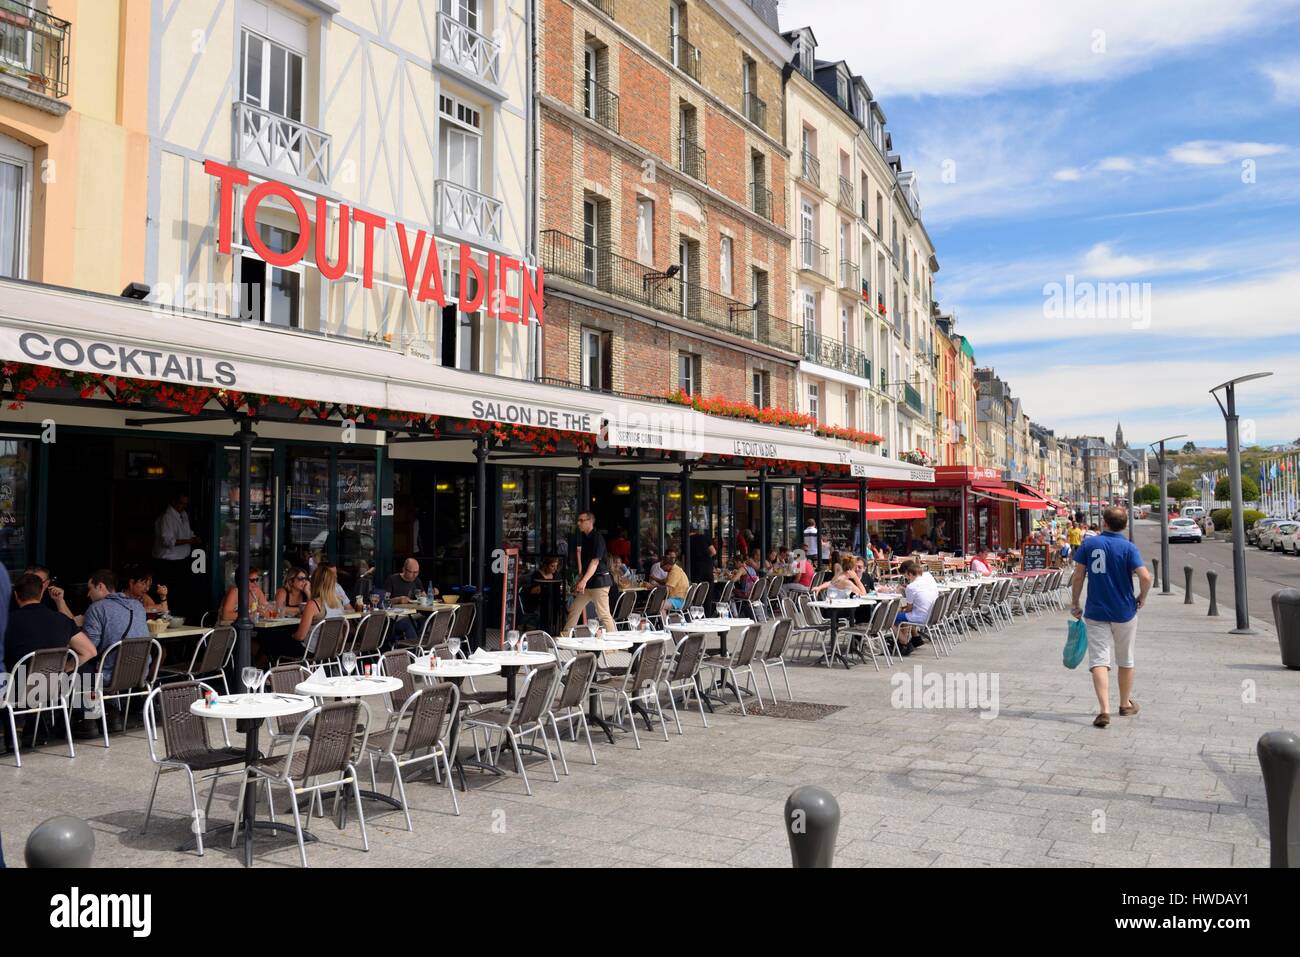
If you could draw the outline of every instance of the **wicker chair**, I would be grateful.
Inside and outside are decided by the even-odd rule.
[[[261,681],[260,690],[274,694],[297,695],[296,687],[310,677],[311,672],[298,662],[274,667],[264,674]],[[284,727],[280,722],[284,719],[273,718],[269,720],[270,740],[268,753],[272,753],[279,743],[288,741],[293,736],[293,729]]]
[[[391,728],[400,720],[405,706],[410,697],[416,693],[415,679],[409,670],[413,660],[412,652],[400,648],[381,654],[378,665],[380,674],[399,679],[403,686],[385,696],[385,703],[388,716],[387,728]]]
[[[669,741],[667,729],[659,699],[657,686],[666,652],[667,640],[645,642],[637,648],[627,672],[622,678],[614,677],[600,681],[593,681],[592,687],[601,702],[607,696],[613,698],[615,705],[614,722],[621,726],[623,713],[627,715],[637,748],[642,748],[635,723],[634,703],[652,703],[658,714],[665,741]],[[647,718],[647,728],[651,727]]]
[[[452,780],[451,769],[446,746],[442,739],[444,730],[450,727],[449,716],[455,716],[459,706],[459,691],[453,683],[443,683],[434,687],[416,691],[406,698],[391,726],[391,731],[380,745],[372,745],[367,749],[373,790],[378,790],[375,775],[375,757],[388,761],[392,764],[395,788],[399,794],[408,832],[413,830],[406,791],[402,776],[403,768],[430,762],[441,763],[446,783],[452,798],[454,813],[459,816],[459,806]]]
[[[763,668],[774,704],[777,698],[769,669],[779,667],[785,682],[789,699],[793,702],[793,695],[790,684],[784,656],[792,631],[794,623],[790,618],[780,618],[775,622],[767,650],[757,656],[757,661]]]
[[[739,647],[728,656],[719,655],[708,657],[701,662],[702,666],[718,671],[720,678],[726,678],[735,693],[743,715],[748,714],[736,679],[742,674],[749,676],[749,686],[757,700],[760,710],[764,710],[763,702],[755,679],[753,666],[759,639],[763,630],[761,625],[756,624],[746,627]]]
[[[355,737],[364,712],[367,727],[369,710],[361,701],[338,701],[314,708],[301,718],[290,738],[289,750],[283,755],[267,757],[251,766],[253,776],[288,790],[302,866],[308,866],[297,798],[304,794],[314,796],[325,790],[335,790],[335,804],[336,824],[341,831],[344,825],[344,803],[341,790],[351,784],[365,852],[369,849],[357,772],[352,760]],[[359,752],[364,754],[368,743],[368,734],[362,731]],[[308,784],[328,775],[339,775],[334,779]],[[232,847],[239,830],[238,819],[232,837]],[[241,816],[244,802],[242,786],[239,804]],[[310,728],[309,742],[305,733]]]
[[[493,764],[498,764],[502,745],[508,740],[515,758],[516,768],[523,780],[527,792],[531,797],[532,791],[522,757],[520,739],[539,734],[556,783],[560,780],[550,751],[545,722],[554,689],[557,664],[552,661],[538,666],[527,676],[524,686],[511,709],[487,709],[465,717],[461,724],[471,729],[483,728],[488,734],[488,752]],[[501,734],[501,739],[495,749],[491,745],[493,731]]]
[[[159,681],[179,680],[216,682],[220,680],[224,694],[230,694],[226,673],[232,663],[237,635],[233,626],[220,626],[210,630],[199,639],[188,666],[162,666],[159,675]]]
[[[461,640],[463,645],[467,645],[472,631],[476,615],[476,605],[471,604],[457,604],[452,614],[453,618],[447,638],[457,638]]]
[[[191,711],[191,705],[201,699],[205,691],[216,692],[211,686],[198,680],[159,685],[152,690],[145,702],[144,715],[150,757],[157,767],[141,833],[147,832],[161,776],[164,771],[184,771],[188,779],[192,808],[192,825],[198,856],[204,856],[203,838],[218,780],[222,777],[243,772],[244,751],[231,747],[225,720],[221,722],[225,746],[214,749],[209,736],[209,721]],[[212,782],[204,812],[199,811],[196,779],[205,774]],[[162,751],[157,748],[158,730],[155,720],[155,706],[161,702]]]
[[[667,589],[663,586],[655,586],[648,591],[645,609],[643,613],[644,617],[653,621],[658,628],[663,624],[660,620],[667,595]]]
[[[426,654],[437,645],[445,643],[450,635],[455,612],[436,612],[428,616],[415,643],[404,641],[398,642],[398,648],[411,648],[422,654]]]
[[[626,622],[630,614],[634,609],[637,592],[624,590],[619,593],[611,613],[616,624],[621,624]]]
[[[355,637],[350,649],[359,663],[369,660],[378,661],[390,627],[390,622],[386,614],[379,612],[367,614],[357,622],[353,632]]]
[[[9,728],[17,767],[21,768],[21,745],[15,722],[15,715],[37,715],[33,722],[33,743],[40,714],[57,710],[64,716],[66,737],[70,758],[76,758],[71,729],[71,703],[73,679],[78,663],[77,654],[66,646],[34,651],[24,656],[16,662],[12,673],[0,688],[0,710],[7,712]],[[32,707],[20,707],[19,696],[20,688],[42,688],[54,690],[55,694],[47,694]]]
[[[120,701],[122,705],[122,731],[126,730],[131,698],[147,698],[156,683],[163,656],[160,643],[155,638],[126,638],[111,646],[100,656],[93,687],[105,707],[100,714],[105,748],[109,748],[107,705],[108,701]],[[111,671],[108,680],[104,676],[104,668],[111,663]]]
[[[567,721],[572,740],[577,740],[577,730],[580,726],[586,738],[593,766],[597,763],[588,723],[587,714],[583,709],[589,697],[590,687],[596,670],[596,656],[589,652],[576,655],[564,665],[559,677],[559,686],[546,715],[554,732],[564,774],[569,776],[569,768],[563,751],[558,721]]]
[[[684,708],[687,703],[689,694],[694,692],[704,728],[708,728],[704,707],[704,696],[699,684],[699,673],[704,654],[705,635],[701,632],[685,635],[677,645],[670,669],[661,681],[666,687],[675,723],[680,736],[683,732],[674,692],[681,691]]]

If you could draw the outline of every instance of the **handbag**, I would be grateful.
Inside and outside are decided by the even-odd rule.
[[[1081,619],[1071,619],[1068,626],[1067,638],[1062,655],[1062,662],[1067,669],[1076,669],[1083,659],[1087,650],[1087,630],[1085,622]]]

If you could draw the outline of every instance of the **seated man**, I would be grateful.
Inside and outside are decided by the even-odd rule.
[[[670,564],[675,563],[677,556],[675,549],[671,549],[666,550],[664,556],[652,566],[649,576],[653,585],[665,585],[668,575],[668,568]]]
[[[35,565],[29,565],[24,569],[24,574],[35,574],[41,579],[45,588],[40,602],[52,611],[56,611],[71,620],[76,621],[76,617],[66,602],[64,589],[54,583],[49,569],[43,566]],[[8,604],[11,612],[17,608],[16,594],[12,594]]]
[[[12,679],[23,683],[25,677],[13,675],[18,661],[31,652],[51,648],[70,648],[76,653],[79,667],[97,655],[95,646],[73,620],[45,606],[42,601],[46,588],[46,581],[32,572],[20,577],[12,588],[16,607],[9,617],[3,645],[3,669]]]
[[[389,576],[384,583],[384,591],[393,605],[408,605],[417,603],[416,594],[424,589],[420,579],[420,564],[414,557],[408,557],[403,563],[400,571]],[[401,642],[414,642],[418,637],[414,623],[410,617],[400,617],[394,621],[395,640]],[[429,590],[432,596],[436,597],[439,593],[437,589],[431,586]]]
[[[905,656],[910,655],[915,648],[924,644],[924,640],[912,633],[912,629],[905,627],[910,624],[927,624],[930,613],[939,596],[939,585],[933,577],[921,564],[914,560],[909,560],[903,563],[901,570],[907,584],[905,590],[905,604],[896,619],[896,624],[903,625],[901,632],[904,637],[910,636],[910,641],[899,641],[899,650]]]
[[[991,566],[989,563],[987,550],[981,547],[972,558],[970,567],[972,572],[978,575],[987,577],[993,574]]]
[[[685,572],[676,562],[676,554],[670,551],[661,561],[665,578],[663,583],[667,590],[666,605],[676,610],[681,610],[690,588],[690,582]]]
[[[120,641],[129,638],[151,638],[147,623],[147,614],[143,605],[137,600],[116,590],[117,578],[111,570],[104,569],[94,573],[89,577],[88,597],[92,603],[84,615],[83,631],[95,648],[97,655],[102,655]],[[103,672],[104,685],[109,684],[112,678],[113,662]],[[93,724],[84,730],[94,736],[99,733]]]

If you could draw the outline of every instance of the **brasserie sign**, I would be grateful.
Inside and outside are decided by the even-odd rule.
[[[533,268],[515,258],[489,251],[484,254],[465,243],[458,243],[459,289],[445,290],[438,237],[424,229],[410,229],[405,223],[343,203],[332,203],[323,196],[314,196],[314,219],[297,190],[277,180],[262,180],[248,190],[240,211],[236,211],[236,187],[249,187],[250,175],[241,169],[206,159],[204,171],[218,181],[219,198],[218,250],[227,256],[233,253],[235,216],[241,215],[244,239],[258,257],[276,268],[289,269],[303,261],[309,249],[314,251],[315,267],[326,280],[336,281],[360,268],[361,284],[367,290],[374,288],[376,242],[392,229],[396,236],[407,293],[414,301],[447,307],[451,295],[461,312],[470,313],[485,309],[488,317],[511,323],[544,322],[544,274],[540,268]],[[262,204],[273,199],[284,202],[298,221],[298,240],[290,250],[279,252],[266,245],[258,228],[257,213]],[[333,208],[337,210],[337,251],[331,262],[329,224]],[[352,249],[353,225],[360,228],[360,250]],[[518,280],[518,294],[510,294],[515,276]],[[479,262],[475,255],[486,255],[486,264]]]

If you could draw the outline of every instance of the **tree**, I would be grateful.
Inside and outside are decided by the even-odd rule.
[[[1249,475],[1243,474],[1241,482],[1242,501],[1257,501],[1259,497],[1259,489],[1256,480]],[[1226,476],[1218,480],[1215,487],[1215,499],[1222,501],[1229,500],[1231,496],[1230,479]]]
[[[1184,444],[1181,450],[1182,453],[1194,453],[1197,451],[1197,447],[1193,441],[1189,441]]]
[[[1147,484],[1140,487],[1135,491],[1134,496],[1135,503],[1140,504],[1149,504],[1158,502],[1159,498],[1159,488],[1154,484]]]
[[[1193,498],[1196,493],[1191,483],[1185,480],[1179,479],[1167,483],[1167,499],[1181,501],[1181,500]]]

